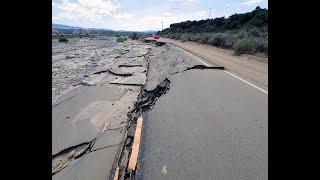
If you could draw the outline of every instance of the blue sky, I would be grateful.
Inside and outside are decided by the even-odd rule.
[[[161,30],[163,21],[163,28],[167,28],[173,23],[189,20],[194,20],[207,19],[209,16],[210,8],[212,8],[210,18],[221,17],[227,17],[235,13],[242,13],[254,10],[256,6],[260,6],[262,8],[268,8],[268,0],[52,0],[52,21],[53,23],[84,27],[89,28],[102,28],[118,30],[131,30],[135,31],[154,30]]]

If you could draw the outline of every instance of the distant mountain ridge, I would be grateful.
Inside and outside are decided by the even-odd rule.
[[[54,24],[53,22],[52,27],[54,29],[86,29],[82,27],[80,27],[72,26],[60,24]]]
[[[52,30],[53,28],[55,32],[61,30],[59,31],[68,30],[81,30],[98,31],[105,31],[122,32],[137,32],[137,31],[118,30],[107,29],[101,28],[88,28],[73,26],[65,25],[61,24],[57,24],[53,23],[52,26]],[[151,33],[155,33],[158,31],[154,30],[147,30],[145,31],[138,31],[138,32]]]

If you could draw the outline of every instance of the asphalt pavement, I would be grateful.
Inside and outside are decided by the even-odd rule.
[[[135,179],[213,179],[217,180],[260,179],[268,179],[268,95],[246,83],[228,74],[223,70],[190,70],[170,76],[170,87],[169,91],[158,99],[153,109],[144,113],[144,123],[142,133],[142,141],[139,161]]]

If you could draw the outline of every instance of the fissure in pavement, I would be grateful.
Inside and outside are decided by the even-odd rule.
[[[166,93],[169,89],[170,81],[166,79],[160,83],[154,90],[150,91],[143,89],[140,93],[135,104],[135,108],[126,115],[129,117],[129,125],[127,133],[127,136],[124,143],[119,160],[117,164],[117,167],[119,167],[119,174],[118,179],[130,179],[133,175],[134,177],[135,172],[127,168],[132,149],[132,147],[137,119],[141,116],[142,112],[153,108],[156,101],[159,97]],[[112,177],[109,178],[112,179]]]
[[[169,90],[170,86],[170,80],[167,78],[161,82],[155,89],[151,91],[147,91],[146,89],[142,89],[138,97],[133,110],[127,114],[129,118],[129,125],[127,131],[127,136],[124,143],[119,159],[116,166],[119,168],[119,173],[117,178],[121,180],[124,179],[131,179],[135,176],[135,172],[127,168],[132,149],[132,147],[136,126],[137,120],[142,114],[142,112],[147,111],[153,108],[157,99],[163,95]],[[191,67],[184,70],[185,71],[193,69],[214,69],[223,70],[225,67],[210,67],[202,65],[198,65]],[[115,173],[111,173],[110,179],[114,179],[113,174]],[[148,67],[149,69],[149,62]]]

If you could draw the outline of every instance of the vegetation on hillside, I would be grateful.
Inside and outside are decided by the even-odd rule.
[[[242,14],[234,14],[227,18],[222,17],[213,19],[202,20],[198,21],[187,21],[179,23],[171,24],[169,28],[163,30],[157,33],[162,36],[178,40],[198,42],[198,43],[207,44],[223,48],[236,50],[235,51],[236,54],[251,54],[262,53],[268,56],[268,10],[258,7],[251,12],[246,13]]]

